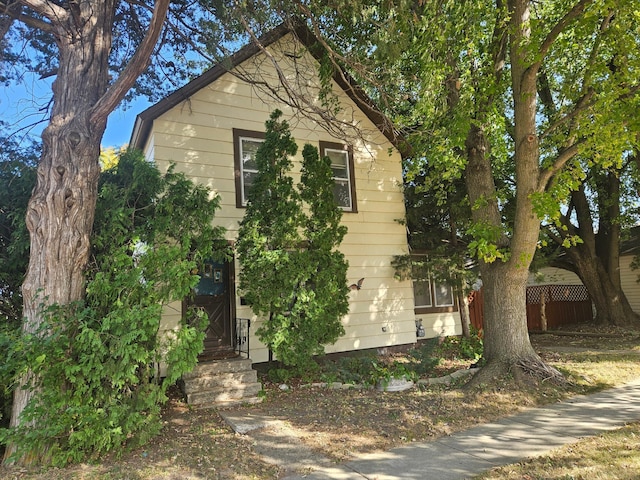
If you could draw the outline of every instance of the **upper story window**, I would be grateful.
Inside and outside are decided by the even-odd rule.
[[[248,192],[251,188],[254,182],[258,172],[257,164],[255,160],[256,153],[261,144],[264,142],[265,134],[262,132],[233,129],[236,194],[236,203],[237,207],[245,207],[247,203]]]
[[[320,155],[324,157],[329,157],[331,161],[331,166],[333,174],[334,186],[334,196],[339,207],[348,212],[357,212],[357,206],[355,190],[354,173],[354,166],[352,148],[343,144],[320,141]]]
[[[233,129],[235,174],[236,196],[236,206],[240,208],[247,205],[248,193],[254,182],[258,172],[258,168],[255,159],[257,150],[264,141],[265,136],[264,132]],[[339,207],[348,212],[357,212],[354,178],[354,167],[352,149],[346,145],[328,142],[320,142],[320,155],[330,157],[334,183],[334,195]]]
[[[432,313],[453,311],[457,310],[452,286],[436,282],[431,279],[426,280],[413,280],[413,284],[415,308],[416,313]]]

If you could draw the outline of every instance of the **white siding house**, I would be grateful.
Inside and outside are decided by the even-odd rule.
[[[341,75],[334,78],[332,87],[339,123],[329,124],[318,114],[324,107],[318,100],[317,61],[313,53],[312,37],[307,31],[295,36],[284,27],[279,27],[262,39],[263,50],[251,44],[222,64],[216,66],[166,98],[138,115],[130,144],[139,148],[163,170],[171,164],[197,182],[209,187],[222,201],[214,222],[226,228],[227,239],[232,244],[236,238],[239,223],[245,213],[243,190],[250,183],[252,174],[251,153],[265,130],[265,122],[276,108],[284,112],[283,118],[289,122],[300,152],[294,159],[294,177],[299,174],[302,147],[306,142],[316,146],[325,154],[335,157],[337,190],[342,191],[344,212],[342,222],[349,230],[340,248],[349,261],[348,280],[354,283],[363,278],[361,288],[350,292],[350,311],[343,321],[347,333],[327,349],[327,353],[410,344],[416,342],[413,282],[396,280],[391,263],[393,256],[408,253],[405,227],[397,221],[405,217],[402,187],[401,152],[402,140],[365,97]],[[227,284],[228,304],[224,307],[228,322],[236,318],[252,318],[249,353],[253,362],[265,362],[269,351],[254,337],[261,320],[254,315],[236,290],[235,274],[240,268],[236,261],[224,267],[217,266]],[[457,308],[419,314],[428,336],[460,334],[460,323]],[[177,302],[164,308],[163,329],[174,329],[183,311],[183,303]],[[285,101],[287,93],[278,78],[278,74],[305,97],[295,106]],[[252,84],[250,80],[261,82],[270,87]]]

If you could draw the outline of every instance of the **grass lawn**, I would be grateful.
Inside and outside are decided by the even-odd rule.
[[[340,463],[362,453],[391,448],[414,441],[426,441],[516,412],[524,408],[555,402],[576,394],[588,393],[624,383],[640,376],[639,332],[619,332],[610,336],[579,336],[534,335],[532,341],[545,360],[559,369],[571,380],[570,386],[561,388],[545,383],[533,383],[527,387],[515,388],[510,378],[500,379],[491,385],[470,391],[459,384],[426,386],[402,392],[383,393],[370,389],[339,390],[324,388],[302,388],[300,379],[289,379],[290,390],[280,390],[280,382],[265,382],[265,399],[261,404],[243,407],[249,414],[270,416],[282,420],[301,441],[319,454]],[[164,428],[160,435],[142,448],[124,453],[120,458],[112,457],[100,458],[91,463],[71,466],[63,469],[35,470],[0,467],[0,479],[50,480],[56,479],[126,479],[149,480],[182,479],[277,479],[283,473],[275,466],[265,463],[255,450],[250,437],[235,434],[222,420],[216,409],[192,410],[175,395],[164,410]],[[640,452],[638,424],[622,430],[570,446],[545,460],[505,467],[481,478],[558,479],[584,478],[588,479],[639,478],[623,475],[628,471],[640,471],[639,459],[629,454]],[[438,376],[460,368],[468,368],[472,361],[458,358],[454,347],[437,352],[443,358],[423,376]],[[618,476],[596,476],[601,464],[618,469]],[[557,465],[557,477],[549,473]],[[597,450],[592,457],[586,454],[590,450]]]
[[[634,423],[620,429],[594,437],[590,437],[576,443],[567,445],[546,455],[528,461],[496,468],[482,475],[474,477],[478,480],[589,480],[637,480],[640,476],[640,423]]]

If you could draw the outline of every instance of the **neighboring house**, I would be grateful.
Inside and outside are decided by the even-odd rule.
[[[635,227],[631,229],[631,238],[623,242],[621,248],[619,261],[621,282],[622,289],[634,312],[640,314],[640,270],[632,267],[633,261],[640,251],[640,227]]]
[[[328,100],[340,123],[325,122],[322,104],[318,101],[317,44],[309,31],[303,28],[297,31],[300,40],[282,25],[261,39],[262,49],[251,43],[221,64],[212,68],[166,98],[138,115],[130,142],[164,170],[171,163],[195,181],[207,186],[219,196],[221,205],[214,222],[226,228],[228,242],[233,243],[245,211],[246,193],[256,175],[254,155],[264,136],[265,122],[276,108],[282,110],[300,149],[294,160],[293,178],[299,178],[302,146],[309,142],[331,159],[336,183],[336,197],[344,212],[342,222],[349,230],[340,248],[349,262],[348,278],[351,284],[363,278],[360,287],[350,291],[350,310],[343,320],[346,333],[333,345],[326,346],[327,353],[412,344],[416,342],[416,306],[427,337],[461,333],[460,321],[449,291],[438,286],[420,287],[415,306],[413,282],[395,280],[392,257],[408,253],[405,227],[399,221],[405,217],[402,187],[401,138],[346,76],[337,74],[332,82],[333,98]],[[267,348],[254,337],[262,319],[256,317],[237,292],[235,279],[240,266],[235,258],[231,263],[208,265],[204,273],[194,301],[209,311],[211,325],[208,331],[202,361],[233,355],[239,343],[246,345],[246,332],[236,339],[240,327],[235,323],[238,318],[252,318],[248,355],[252,362],[266,362],[269,357]],[[185,307],[184,301],[165,306],[162,327],[166,332],[176,327]],[[304,96],[287,104],[287,88],[295,89]],[[278,78],[288,81],[286,89]]]

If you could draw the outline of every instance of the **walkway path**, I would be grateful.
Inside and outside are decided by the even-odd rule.
[[[485,424],[430,442],[415,443],[387,451],[363,455],[349,462],[337,465],[306,448],[283,423],[264,417],[234,416],[233,412],[221,412],[227,421],[236,431],[250,435],[254,440],[256,449],[268,461],[282,466],[291,474],[285,479],[326,480],[395,480],[402,479],[441,480],[464,480],[496,466],[513,463],[528,457],[540,455],[565,444],[578,441],[581,437],[594,435],[620,427],[629,422],[640,420],[640,379],[634,382],[595,394],[575,397],[566,401],[541,408],[531,409],[493,423]]]

